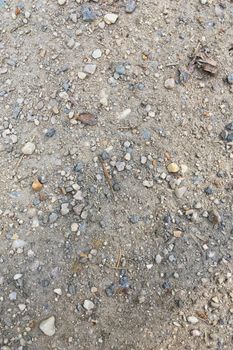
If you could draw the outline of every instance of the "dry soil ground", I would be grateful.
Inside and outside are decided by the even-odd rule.
[[[233,67],[233,3],[229,0],[162,0],[114,1],[0,0],[0,276],[0,349],[5,350],[90,350],[98,349],[131,350],[231,350],[233,346],[233,299],[232,264],[233,250],[232,221],[233,155],[232,149]],[[218,72],[213,75],[206,73],[200,61],[187,82],[180,82],[179,67],[189,64],[198,42],[201,51],[217,62]]]

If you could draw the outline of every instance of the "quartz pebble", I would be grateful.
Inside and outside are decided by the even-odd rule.
[[[105,23],[111,25],[109,24],[114,24],[117,20],[118,19],[118,15],[113,13],[109,13],[105,15],[104,18]]]
[[[49,317],[49,318],[42,321],[39,326],[40,330],[46,335],[48,336],[52,336],[54,335],[56,330],[55,327],[55,318],[56,317],[53,316]]]
[[[29,155],[33,154],[33,151],[34,153],[36,146],[35,148],[35,144],[31,142],[27,142],[22,148],[21,150],[24,155]]]
[[[197,318],[194,316],[189,316],[188,315],[187,320],[190,324],[197,324],[199,322]]]
[[[92,57],[95,59],[97,59],[101,57],[102,55],[102,53],[100,49],[97,49],[92,52]]]
[[[89,311],[93,309],[94,309],[95,306],[93,302],[89,300],[85,300],[83,306],[87,311]]]
[[[61,296],[62,294],[62,290],[60,288],[56,288],[55,290],[54,288],[54,293]]]

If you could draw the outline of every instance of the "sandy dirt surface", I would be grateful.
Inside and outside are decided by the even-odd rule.
[[[51,0],[17,1],[0,0],[0,246],[0,349],[5,350],[167,350],[231,350],[233,346],[233,194],[233,115],[233,3],[229,0],[169,0],[113,1]]]

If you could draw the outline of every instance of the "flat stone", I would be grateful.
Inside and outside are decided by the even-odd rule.
[[[35,148],[35,144],[31,142],[27,142],[22,148],[21,150],[24,155],[29,155],[33,154],[33,151],[34,153],[36,146]]]
[[[96,64],[86,64],[84,68],[84,72],[90,74],[94,74],[96,70],[97,67]]]
[[[196,324],[200,321],[194,316],[189,316],[188,315],[187,320],[190,324]]]
[[[52,336],[54,335],[56,330],[55,327],[55,318],[56,317],[52,316],[47,319],[46,319],[40,323],[39,327],[42,332],[46,335],[48,336]]]
[[[89,300],[85,300],[83,306],[87,311],[89,311],[93,309],[94,309],[95,306],[93,302]]]
[[[111,25],[109,24],[114,24],[117,20],[118,19],[118,15],[113,13],[109,13],[105,15],[104,18],[105,23]]]
[[[170,163],[167,167],[168,172],[173,173],[175,173],[179,171],[180,170],[179,166],[175,163]]]

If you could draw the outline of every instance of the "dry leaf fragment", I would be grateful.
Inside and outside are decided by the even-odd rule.
[[[208,316],[206,312],[200,311],[196,311],[196,315],[200,318],[204,320],[207,320],[208,318]]]
[[[15,10],[15,15],[18,16],[21,12],[20,8],[18,7],[16,7]]]
[[[212,74],[216,74],[218,70],[218,66],[216,61],[208,56],[207,54],[203,52],[199,52],[196,57],[196,61],[198,66],[199,66],[205,71]]]
[[[93,126],[97,124],[97,120],[96,116],[90,113],[86,112],[85,113],[77,114],[75,117],[75,119],[79,121],[85,125]]]

